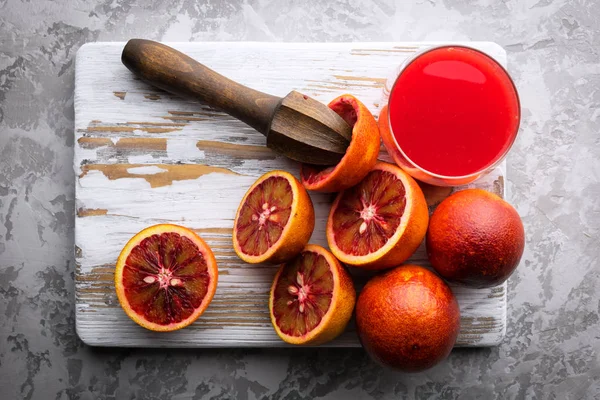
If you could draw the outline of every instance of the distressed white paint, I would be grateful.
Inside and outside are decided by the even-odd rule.
[[[285,169],[297,175],[298,165],[265,149],[265,138],[245,125],[203,105],[185,101],[155,89],[135,79],[119,61],[123,43],[97,43],[83,46],[77,56],[75,102],[76,140],[74,166],[77,173],[77,208],[83,216],[87,210],[105,210],[100,213],[76,218],[77,273],[76,308],[77,332],[86,343],[94,345],[124,346],[213,347],[256,347],[284,345],[273,332],[268,315],[268,292],[276,267],[245,264],[235,256],[230,244],[234,215],[241,197],[259,175],[273,169]],[[262,91],[282,96],[295,89],[326,103],[342,93],[353,93],[378,116],[383,81],[405,58],[426,45],[421,43],[292,44],[284,43],[173,43],[176,47],[228,77]],[[197,230],[214,250],[220,271],[217,293],[206,313],[190,327],[174,333],[164,334],[147,331],[131,321],[119,307],[112,285],[112,268],[122,247],[133,234],[150,225],[165,222],[177,223]],[[497,288],[482,290],[453,287],[461,308],[463,323],[457,346],[492,346],[501,341],[506,329],[506,284]],[[164,164],[204,164],[225,169],[233,174],[212,173],[152,188],[149,180],[167,173]],[[332,195],[310,193],[315,206],[316,227],[310,242],[326,245],[324,229]],[[103,172],[91,169],[82,175],[83,165],[136,164],[125,169],[129,176],[110,180]],[[119,140],[130,138],[165,139],[166,145],[147,148],[120,146]],[[353,347],[358,345],[352,321],[346,332],[327,346]],[[506,60],[504,50],[492,43],[471,43],[504,64]],[[506,172],[503,166],[475,185],[491,189]],[[358,291],[370,274],[353,270]],[[410,260],[427,265],[423,245]],[[110,140],[91,145],[84,143],[89,140]],[[227,151],[221,144],[238,146]],[[390,160],[383,152],[380,158]]]
[[[160,173],[164,173],[166,170],[158,166],[143,166],[141,167],[137,167],[129,168],[128,167],[127,172],[131,174],[146,175],[150,175]]]

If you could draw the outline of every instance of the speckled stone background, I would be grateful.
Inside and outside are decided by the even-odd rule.
[[[502,399],[600,399],[600,68],[600,2],[593,0],[416,1],[411,5],[387,0],[305,1],[282,0],[196,1],[71,0],[67,1],[0,0],[0,399],[272,399],[329,398],[333,399],[460,398]],[[455,350],[448,360],[426,373],[407,375],[377,367],[360,349],[164,350],[140,350],[89,348],[79,341],[74,328],[73,235],[74,204],[73,141],[74,54],[83,43],[94,41],[122,41],[135,36],[167,41],[211,41],[234,40],[285,41],[495,40],[508,50],[509,68],[521,93],[523,120],[520,136],[509,158],[509,199],[523,216],[527,237],[526,251],[518,271],[509,281],[508,331],[504,343],[496,348]]]

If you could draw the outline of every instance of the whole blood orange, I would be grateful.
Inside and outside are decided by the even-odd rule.
[[[331,208],[327,224],[326,233],[329,246],[334,255],[343,263],[367,269],[382,269],[396,266],[410,257],[420,245],[426,233],[429,215],[424,195],[414,179],[397,166],[379,161],[375,166],[359,184],[338,194]]]
[[[343,332],[352,314],[355,303],[356,295],[350,275],[334,256],[321,246],[308,244],[298,256],[280,267],[274,279],[270,293],[269,308],[273,327],[280,338],[288,343],[294,344],[315,345],[324,343],[333,339]]]
[[[426,243],[429,260],[438,273],[447,280],[478,288],[495,286],[501,284],[511,275],[518,265],[524,250],[525,241],[523,224],[516,210],[499,196],[481,189],[469,189],[454,193],[440,203],[432,215]]]
[[[249,189],[242,200],[236,214],[233,231],[233,246],[236,253],[241,259],[249,263],[259,263],[263,262],[280,263],[289,260],[298,254],[308,242],[313,231],[315,221],[313,204],[307,192],[297,179],[288,172],[277,170],[266,173],[260,177]]]
[[[126,314],[134,321],[143,327],[155,331],[172,331],[186,327],[196,320],[207,308],[215,294],[218,276],[217,263],[209,246],[191,230],[177,225],[161,224],[144,229],[133,237],[123,249],[118,258],[115,271],[115,286],[118,299]]]
[[[382,275],[372,278],[361,291],[356,306],[356,327],[361,344],[373,359],[387,366],[404,371],[411,372],[421,371],[430,368],[447,357],[456,341],[460,326],[460,316],[459,307],[455,297],[445,282],[434,273],[423,267],[412,265],[398,267]]]
[[[378,125],[370,111],[357,99],[349,94],[345,94],[331,101],[328,106],[345,120],[352,128],[352,138],[345,155],[337,165],[328,167],[303,164],[300,172],[302,183],[308,190],[323,192],[338,192],[353,186],[362,180],[376,163],[380,147],[380,138]]]

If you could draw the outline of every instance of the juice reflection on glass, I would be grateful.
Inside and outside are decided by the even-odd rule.
[[[520,120],[520,106],[517,91],[511,79],[503,67],[490,57],[477,50],[462,46],[440,46],[420,53],[406,63],[395,80],[389,94],[388,104],[383,107],[379,118],[382,138],[385,146],[395,162],[417,179],[434,185],[451,186],[471,182],[497,165],[507,154],[517,134]]]

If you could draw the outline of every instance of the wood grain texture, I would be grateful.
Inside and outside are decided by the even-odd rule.
[[[193,58],[165,44],[144,39],[131,39],[125,44],[121,57],[123,64],[143,81],[181,97],[203,102],[236,118],[247,124],[266,136],[268,147],[294,160],[313,164],[332,165],[338,163],[345,153],[352,135],[351,129],[343,119],[324,104],[303,94],[293,91],[283,98],[264,93],[238,83],[212,70]],[[149,96],[144,97],[155,101],[159,99],[157,95]]]
[[[231,243],[231,231],[237,206],[244,193],[257,177],[271,169],[285,169],[298,176],[298,165],[266,148],[264,137],[243,123],[205,105],[186,101],[152,87],[135,78],[121,63],[120,56],[124,43],[97,43],[83,46],[77,55],[75,101],[76,239],[76,328],[81,339],[90,345],[173,347],[262,347],[285,346],[274,333],[268,317],[268,290],[277,267],[245,264],[234,254]],[[416,43],[318,44],[248,43],[172,43],[171,45],[231,79],[273,95],[284,96],[291,90],[297,90],[325,103],[343,93],[355,94],[377,117],[385,80],[405,58],[428,44]],[[219,284],[213,301],[203,316],[188,328],[169,334],[150,332],[138,326],[127,317],[118,304],[113,284],[114,265],[119,252],[130,237],[147,226],[167,222],[181,224],[197,231],[213,249],[219,265]],[[502,340],[506,329],[506,284],[490,289],[472,289],[453,287],[461,308],[462,324],[457,346],[494,346]],[[310,193],[315,206],[316,227],[310,242],[326,245],[324,227],[333,195]],[[505,165],[501,166],[473,186],[483,187],[504,197]],[[431,210],[450,193],[451,189],[426,186],[424,190]],[[324,346],[359,347],[352,321],[346,332],[339,338]],[[505,65],[506,58],[503,49],[492,43],[470,43]],[[370,273],[352,270],[359,291]],[[423,245],[410,261],[427,265]],[[390,161],[383,151],[380,158]]]
[[[240,84],[216,72],[190,56],[162,43],[144,39],[131,39],[125,44],[121,56],[122,63],[131,71],[142,80],[159,88],[179,96],[211,105],[244,122],[263,134],[267,134],[270,122],[281,99],[276,96],[261,92]],[[151,100],[159,100],[154,96]]]

